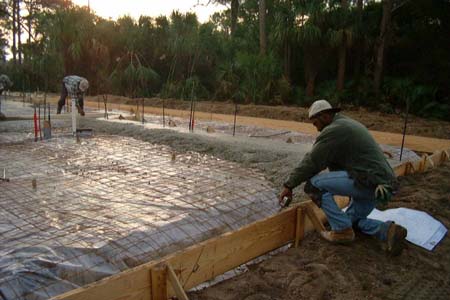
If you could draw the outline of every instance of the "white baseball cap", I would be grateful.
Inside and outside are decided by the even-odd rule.
[[[309,109],[309,119],[313,118],[314,117],[318,114],[325,111],[336,112],[338,112],[342,109],[338,108],[333,108],[330,103],[326,100],[321,99],[314,102]]]
[[[82,79],[79,84],[79,89],[83,92],[85,92],[89,87],[89,83],[86,79]]]

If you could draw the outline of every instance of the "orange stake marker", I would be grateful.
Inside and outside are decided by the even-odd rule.
[[[38,138],[38,127],[37,120],[36,105],[34,108],[34,118],[33,116],[34,122],[34,126],[35,142],[36,142]]]

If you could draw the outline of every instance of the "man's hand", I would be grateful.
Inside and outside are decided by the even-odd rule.
[[[391,186],[386,184],[381,184],[377,186],[375,190],[375,199],[383,204],[385,204],[390,201],[393,195],[393,190]]]
[[[279,197],[279,203],[281,207],[282,205],[282,201],[284,197],[288,197],[288,198],[292,199],[293,196],[292,189],[291,189],[287,187],[285,187],[283,191],[281,193]]]

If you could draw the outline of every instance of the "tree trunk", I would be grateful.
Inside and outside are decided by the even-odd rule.
[[[287,80],[290,81],[291,65],[291,49],[289,41],[286,39],[284,43],[284,75]]]
[[[337,91],[340,92],[344,89],[345,80],[346,62],[346,56],[347,52],[346,49],[347,39],[345,31],[345,28],[342,28],[343,32],[343,37],[341,43],[339,47],[338,58],[338,68],[337,87]],[[343,10],[346,10],[348,6],[347,1],[348,0],[341,0],[341,6]]]
[[[266,26],[266,1],[264,0],[259,0],[259,28],[260,48],[260,53],[261,55],[265,55],[267,51],[267,47]]]
[[[339,49],[338,68],[337,89],[338,93],[339,92],[343,91],[345,82],[345,78],[346,60],[346,47],[345,42],[346,44],[346,38],[344,33],[343,42],[345,44],[340,45]]]
[[[315,81],[316,75],[311,75],[307,78],[306,95],[308,97],[313,97],[314,95],[315,85]]]
[[[237,24],[238,13],[239,9],[239,0],[232,0],[231,3],[231,29],[230,27],[232,37],[234,36]]]
[[[17,62],[17,50],[16,41],[17,29],[16,24],[17,0],[12,0],[12,28],[12,34],[13,44],[11,49],[13,56],[13,64],[15,65]]]
[[[381,84],[383,72],[385,51],[389,29],[390,28],[391,14],[393,4],[393,0],[383,0],[383,14],[380,27],[380,33],[378,41],[378,47],[376,53],[376,61],[374,73],[374,91],[378,96],[380,93]]]
[[[33,5],[33,1],[30,1],[28,9],[28,18],[27,22],[28,30],[28,44],[31,45],[32,33],[32,17],[34,9]]]
[[[312,97],[314,96],[315,84],[315,80],[317,76],[319,68],[320,68],[320,64],[317,60],[317,53],[314,52],[315,48],[312,48],[307,51],[305,51],[304,60],[304,68],[305,68],[304,72],[306,83],[306,96],[308,97]]]
[[[22,32],[21,28],[21,24],[20,5],[20,0],[17,0],[17,4],[16,6],[17,12],[16,16],[17,26],[17,42],[18,49],[17,47],[18,53],[18,61],[21,66],[22,62],[22,53],[21,34]]]
[[[355,42],[355,50],[354,71],[354,77],[355,85],[358,84],[361,76],[361,68],[362,60],[364,49],[364,38],[362,37],[358,37]],[[357,21],[360,26],[362,23],[363,1],[364,0],[357,0]]]

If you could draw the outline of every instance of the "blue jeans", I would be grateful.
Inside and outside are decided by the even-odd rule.
[[[322,192],[322,208],[327,218],[332,230],[338,231],[346,229],[354,226],[364,233],[370,235],[374,236],[380,240],[385,241],[387,237],[387,233],[390,222],[384,222],[377,220],[366,218],[375,207],[376,203],[374,190],[355,186],[355,182],[346,171],[333,171],[335,172],[321,173],[311,178],[311,184]],[[346,196],[352,197],[348,209],[344,212],[340,209],[334,200],[333,195]]]

